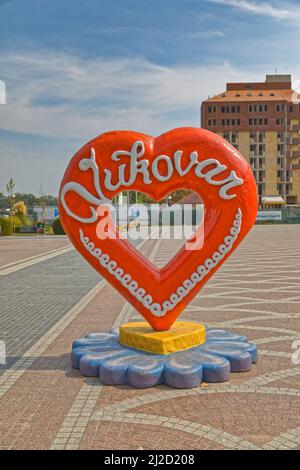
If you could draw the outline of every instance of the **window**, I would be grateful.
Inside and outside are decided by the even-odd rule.
[[[289,112],[293,112],[293,105],[289,105]]]
[[[284,123],[284,118],[276,118],[276,125],[283,125]]]
[[[256,112],[256,108],[258,108],[258,112],[267,112],[268,108],[269,107],[265,104],[261,104],[259,105],[258,106],[258,107],[255,106],[255,110]]]
[[[264,125],[268,125],[268,119],[266,118],[264,118]]]
[[[259,125],[263,125],[263,120],[264,119],[260,118],[259,118],[258,122],[259,120]]]
[[[280,142],[284,142],[285,140],[285,134],[282,132],[278,132],[278,138]]]
[[[248,111],[251,112],[253,112],[253,106],[251,105],[248,106]]]
[[[235,119],[232,119],[232,126],[235,126]]]
[[[285,105],[283,104],[277,104],[276,107],[276,111],[279,112],[284,112],[285,108]]]
[[[222,119],[221,124],[222,122],[222,126],[223,126],[227,125],[225,123],[225,119]]]
[[[240,125],[240,119],[237,119],[237,125]]]
[[[225,114],[225,106],[222,106],[221,110],[223,114],[224,112]]]

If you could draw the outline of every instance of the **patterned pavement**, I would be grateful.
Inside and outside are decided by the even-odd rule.
[[[6,345],[7,363],[5,367],[9,366],[41,337],[73,306],[99,281],[99,276],[74,250],[72,251],[17,271],[0,278],[1,288],[0,300],[1,304],[0,329],[0,340],[5,341]],[[0,366],[0,372],[4,368]]]
[[[92,331],[106,331],[126,321],[140,319],[136,313],[114,290],[99,278],[90,286],[92,290],[81,293],[73,303],[65,306],[65,311],[22,356],[0,378],[1,411],[0,416],[0,448],[7,449],[39,448],[44,449],[280,449],[300,449],[300,392],[299,387],[300,365],[292,362],[293,343],[300,339],[300,228],[296,225],[256,226],[236,252],[207,284],[186,311],[182,317],[246,335],[259,346],[260,359],[250,372],[231,375],[230,382],[216,385],[206,384],[191,390],[176,390],[163,386],[145,390],[135,390],[127,386],[110,387],[101,385],[98,379],[82,378],[77,371],[70,368],[69,361],[70,346],[73,339]],[[145,242],[142,249],[156,264],[162,265],[178,247],[178,241],[153,240]],[[72,264],[72,277],[74,284],[84,282],[76,277],[84,262],[72,252],[36,264],[43,273],[43,266],[50,263],[53,270],[74,255],[75,270]],[[16,282],[34,267],[30,267],[0,278],[0,283],[11,278]],[[34,282],[42,287],[45,280],[42,275],[35,277]]]

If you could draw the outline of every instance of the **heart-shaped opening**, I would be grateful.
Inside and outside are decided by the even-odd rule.
[[[128,191],[118,194],[113,201],[113,209],[111,213],[114,224],[117,228],[118,237],[128,243],[154,266],[160,269],[164,268],[176,258],[179,251],[184,250],[202,250],[204,239],[204,206],[198,194],[189,190],[181,189],[169,194],[160,201],[155,201],[143,193],[136,191]],[[147,240],[150,248],[145,255],[144,247]]]

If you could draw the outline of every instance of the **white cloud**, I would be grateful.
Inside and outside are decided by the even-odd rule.
[[[250,0],[205,0],[211,3],[221,4],[229,6],[234,7],[243,11],[255,14],[267,16],[280,20],[290,20],[294,22],[299,21],[300,17],[300,9],[294,5],[283,2],[281,2],[281,6],[274,5],[268,2],[258,2]]]
[[[5,104],[6,102],[6,89],[5,82],[1,80],[0,81],[0,104]]]
[[[218,65],[198,65],[169,67],[157,65],[143,59],[102,59],[86,60],[64,54],[54,54],[45,51],[41,53],[25,53],[5,54],[0,57],[0,67],[3,71],[7,87],[7,103],[0,111],[0,127],[7,130],[48,136],[86,139],[111,128],[133,128],[150,133],[157,134],[169,128],[184,125],[199,126],[199,103],[208,96],[224,90],[225,81],[248,80],[260,78],[252,74],[237,71],[226,62]]]
[[[191,33],[189,37],[194,38],[201,38],[220,37],[224,37],[225,35],[223,32],[219,31],[198,31],[200,32]]]
[[[0,191],[4,189],[7,181],[11,175],[16,179],[18,191],[36,191],[37,184],[42,184],[46,192],[56,194],[58,190],[59,181],[72,154],[85,142],[104,131],[115,129],[133,129],[153,135],[157,135],[171,128],[182,126],[200,126],[200,105],[202,100],[224,90],[227,81],[259,81],[264,79],[265,69],[237,70],[226,62],[218,64],[175,66],[161,66],[142,59],[108,59],[100,58],[88,60],[65,54],[54,54],[47,51],[32,53],[8,53],[0,55],[0,69],[4,72],[0,79],[5,79],[7,91],[7,104],[0,107],[0,128],[17,133],[18,138],[2,140],[0,156]],[[26,135],[22,137],[21,133],[36,135],[36,139]],[[294,69],[295,78],[300,76]]]

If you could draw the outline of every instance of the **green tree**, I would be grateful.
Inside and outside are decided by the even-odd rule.
[[[7,200],[6,196],[2,193],[0,191],[0,209],[6,209],[8,204],[7,205]]]
[[[13,227],[12,222],[10,218],[1,218],[0,216],[0,220],[1,232],[3,236],[9,236],[13,235]]]
[[[53,230],[54,234],[58,235],[62,235],[66,233],[65,232],[62,225],[59,217],[58,217],[54,220],[53,225]]]

